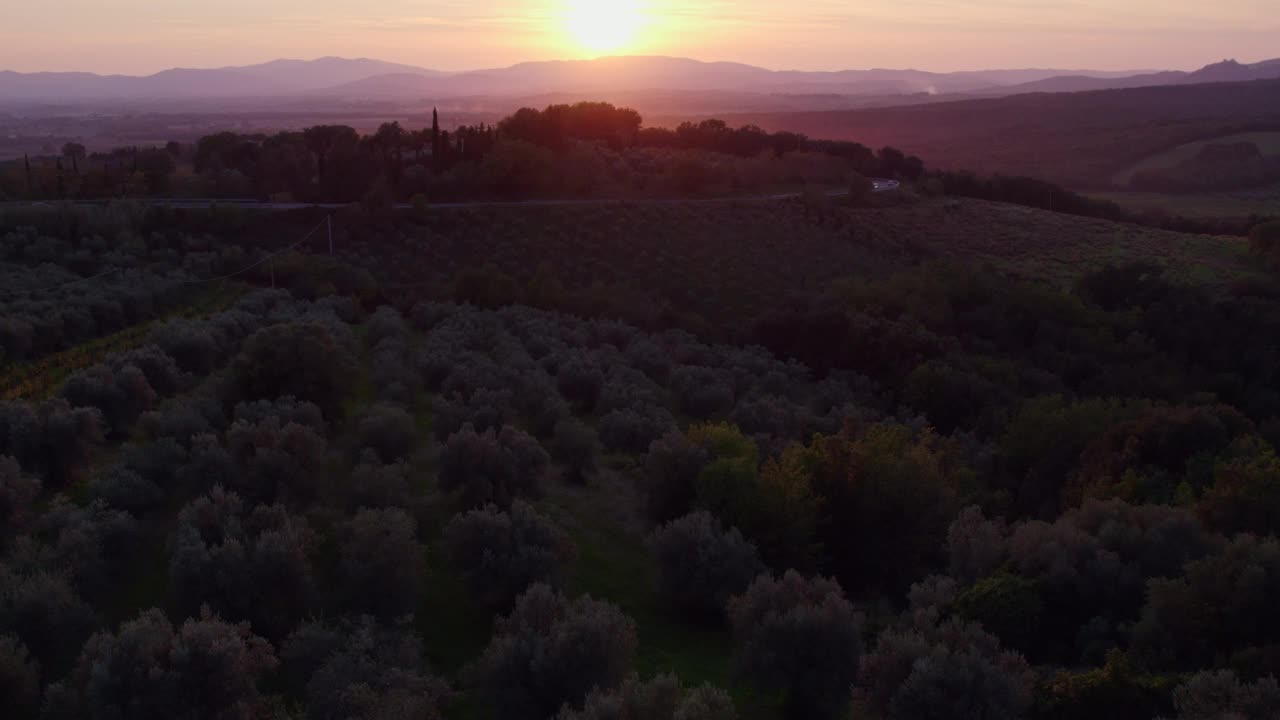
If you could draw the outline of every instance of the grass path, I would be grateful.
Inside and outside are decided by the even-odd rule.
[[[230,307],[247,291],[247,286],[234,284],[206,291],[187,304],[152,320],[138,324],[112,334],[97,338],[34,362],[7,366],[0,370],[0,400],[7,401],[22,399],[36,400],[48,397],[74,372],[96,364],[109,354],[128,350],[141,345],[154,327],[177,318],[199,318],[214,314]]]

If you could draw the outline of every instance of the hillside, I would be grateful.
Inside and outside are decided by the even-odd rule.
[[[754,123],[771,130],[787,130],[817,137],[849,139],[873,146],[908,147],[931,166],[1040,177],[1076,187],[1106,187],[1115,173],[1148,156],[1188,142],[1238,132],[1280,128],[1280,79],[1251,82],[1139,88],[1079,93],[1021,95],[1003,98],[841,112],[761,113],[731,116],[731,123]]]
[[[620,706],[657,720],[831,720],[857,714],[892,720],[953,717],[955,677],[982,716],[1048,720],[1089,717],[1100,701],[1125,718],[1169,717],[1178,699],[1236,682],[1200,649],[1210,642],[1252,679],[1276,673],[1280,629],[1263,623],[1280,582],[1276,503],[1280,291],[1237,241],[1167,233],[984,202],[903,197],[886,207],[854,209],[816,200],[605,204],[244,213],[120,206],[0,209],[0,671],[14,718],[132,716],[258,717],[600,720]],[[1271,684],[1248,680],[1234,692],[1263,698]],[[1223,586],[1242,577],[1228,613],[1219,601]]]
[[[773,70],[739,63],[699,61],[687,58],[652,56],[622,56],[581,60],[526,62],[506,67],[444,73],[413,66],[366,59],[322,58],[310,61],[280,60],[249,66],[206,69],[171,69],[148,76],[98,75],[90,73],[29,73],[0,72],[0,98],[7,102],[65,102],[173,98],[194,100],[213,98],[254,98],[267,94],[295,98],[319,97],[354,99],[434,100],[471,97],[509,97],[551,93],[571,93],[600,96],[602,92],[635,92],[640,91],[744,93],[789,95],[834,94],[854,97],[978,92],[1050,78],[1068,73],[1098,78],[1120,77],[1127,73],[1085,70],[1035,69],[971,71],[947,73],[884,69],[828,71]]]
[[[1191,72],[1171,71],[1137,74],[1121,77],[1103,77],[1080,75],[1059,76],[1010,86],[1002,90],[1000,94],[1018,94],[1036,92],[1073,92],[1169,85],[1186,85],[1228,82],[1245,82],[1280,78],[1280,60],[1271,60],[1249,64],[1243,64],[1233,60],[1224,60]]]
[[[820,296],[836,282],[852,278],[872,280],[936,265],[990,268],[1012,279],[1067,291],[1081,278],[1109,266],[1143,261],[1160,265],[1171,281],[1218,290],[1235,281],[1260,274],[1244,239],[1184,234],[985,201],[947,198],[876,208],[813,207],[802,201],[700,204],[642,203],[590,206],[441,209],[377,232],[339,222],[339,256],[367,269],[397,300],[450,298],[457,273],[487,265],[523,286],[551,280],[567,295],[560,299],[576,311],[616,316],[646,327],[684,320],[722,340],[731,339],[751,321],[798,298]],[[561,259],[548,264],[548,254]]]

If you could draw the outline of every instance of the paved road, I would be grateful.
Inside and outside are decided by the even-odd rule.
[[[537,207],[592,206],[632,204],[665,205],[726,203],[749,201],[780,201],[802,197],[800,192],[759,196],[670,199],[554,199],[511,201],[481,201],[429,203],[431,209],[455,209],[501,207]],[[135,200],[148,206],[178,209],[206,209],[213,205],[238,207],[250,210],[286,211],[310,209],[342,209],[352,203],[280,203],[243,199],[144,199]],[[897,180],[873,179],[874,192],[886,192],[896,190],[901,186]],[[61,203],[43,202],[14,202],[0,203],[0,208],[41,207],[56,207]],[[76,206],[100,206],[110,201],[77,201],[70,203]],[[849,194],[841,189],[827,192],[828,197],[839,197]],[[395,209],[412,209],[413,204],[396,204]]]

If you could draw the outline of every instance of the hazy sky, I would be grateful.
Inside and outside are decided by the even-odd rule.
[[[1191,68],[1228,57],[1252,62],[1280,55],[1280,14],[1276,0],[825,0],[755,0],[692,2],[665,0],[536,0],[510,1],[470,0],[0,0],[0,69],[146,73],[174,66],[203,67],[253,63],[280,57],[366,56],[447,70],[500,66],[522,61],[614,54],[663,54],[745,62],[774,68],[823,69],[882,67],[951,70],[1003,67],[1055,67],[1110,69]],[[615,37],[600,25],[604,13],[619,17],[633,31]]]

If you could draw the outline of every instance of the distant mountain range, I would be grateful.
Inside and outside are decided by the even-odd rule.
[[[326,101],[433,102],[461,98],[507,98],[561,95],[610,99],[615,96],[663,93],[673,96],[714,93],[723,99],[740,98],[728,106],[743,106],[742,97],[787,98],[780,104],[803,105],[802,95],[825,107],[876,105],[918,102],[929,97],[952,98],[1250,80],[1280,77],[1280,59],[1249,65],[1226,61],[1192,72],[1118,72],[1048,69],[999,70],[945,73],[880,69],[825,72],[777,71],[742,64],[667,57],[608,57],[591,60],[524,63],[504,68],[452,73],[375,60],[328,57],[315,60],[278,60],[258,65],[204,69],[173,69],[147,76],[99,75],[88,73],[32,73],[0,72],[0,103],[69,103],[270,98],[274,101]]]
[[[1107,78],[1080,74],[1058,76],[1005,87],[1000,94],[1019,94],[1031,92],[1074,92],[1141,87],[1229,82],[1242,82],[1280,78],[1280,58],[1252,64],[1242,64],[1233,60],[1227,60],[1206,66],[1193,72],[1168,71]]]

